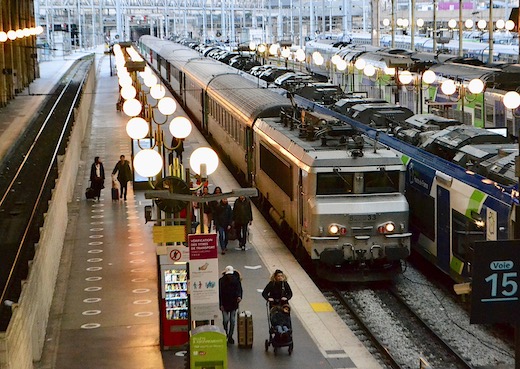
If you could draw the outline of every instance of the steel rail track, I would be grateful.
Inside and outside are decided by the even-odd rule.
[[[7,179],[8,185],[2,188],[0,203],[0,216],[4,238],[1,248],[4,256],[1,264],[0,283],[2,289],[0,311],[0,331],[6,330],[12,310],[3,303],[7,300],[17,301],[21,290],[21,282],[28,274],[28,262],[34,255],[33,245],[39,238],[39,228],[43,222],[43,215],[46,211],[58,173],[57,164],[59,155],[64,153],[74,120],[74,110],[77,106],[93,59],[88,57],[78,61],[62,80],[61,85],[48,101],[44,110],[46,115],[29,127],[34,132],[25,132],[24,136],[33,137],[29,144],[20,140],[13,151],[13,156],[22,157],[18,163],[16,158],[10,160],[16,163],[16,168],[4,169],[2,175]]]
[[[451,346],[425,321],[416,313],[413,309],[401,296],[396,290],[393,286],[386,291],[393,296],[400,304],[404,308],[408,311],[408,313],[414,317],[418,323],[422,325],[424,329],[428,330],[432,336],[436,337],[439,344],[443,346],[446,351],[450,353],[450,356],[454,357],[462,368],[472,369],[474,367],[469,363]]]
[[[381,290],[372,290],[384,303],[387,303],[387,309],[395,312],[396,320],[397,324],[402,321],[403,326],[412,326],[418,326],[418,328],[412,328],[413,332],[425,332],[419,335],[423,337],[427,346],[431,346],[432,350],[440,356],[448,357],[451,367],[455,366],[461,369],[469,369],[474,368],[444,340],[435,331],[432,327],[413,311],[413,310],[399,295],[393,288]],[[333,290],[334,296],[348,309],[351,316],[361,328],[392,368],[398,369],[403,367],[398,358],[399,354],[382,342],[382,341],[361,315],[358,311],[361,309],[348,300],[340,290]],[[397,311],[396,307],[391,304],[397,304],[401,311]],[[436,351],[439,347],[445,352],[440,352]],[[388,296],[390,296],[393,301],[389,301]],[[417,360],[423,359],[418,355]],[[434,368],[438,367],[432,363]],[[404,314],[401,310],[405,310]],[[403,328],[409,330],[409,328]]]
[[[339,290],[336,289],[331,291],[333,295],[342,305],[348,309],[350,316],[363,331],[363,333],[367,336],[374,347],[376,348],[383,358],[384,361],[391,367],[395,369],[402,369],[401,365],[397,361],[392,354],[387,348],[384,343],[380,341],[378,337],[373,332],[365,323],[362,317],[357,313],[357,308],[346,299],[344,297]]]

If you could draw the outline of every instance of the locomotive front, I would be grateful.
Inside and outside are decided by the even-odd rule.
[[[408,231],[409,206],[403,192],[405,168],[393,152],[386,150],[378,150],[373,152],[366,152],[360,157],[352,156],[341,161],[341,166],[319,167],[307,177],[307,193],[316,195],[307,197],[304,223],[302,231],[304,245],[312,259],[316,261],[318,275],[324,279],[340,281],[369,281],[390,279],[401,271],[401,261],[409,256],[411,235]]]

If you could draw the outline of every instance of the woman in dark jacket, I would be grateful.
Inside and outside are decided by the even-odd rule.
[[[233,335],[235,326],[237,312],[239,304],[242,299],[242,287],[240,274],[231,266],[227,266],[224,271],[222,276],[219,280],[219,305],[222,312],[224,331],[225,329],[229,345],[234,343]]]
[[[95,157],[94,163],[91,165],[90,178],[91,183],[91,187],[94,191],[94,195],[99,202],[100,196],[101,191],[104,187],[105,174],[104,169],[103,163],[100,161],[99,157]]]
[[[285,275],[281,270],[277,269],[271,277],[270,281],[263,290],[262,295],[265,300],[269,301],[270,307],[274,305],[281,305],[285,304],[292,298],[293,294],[289,284]]]

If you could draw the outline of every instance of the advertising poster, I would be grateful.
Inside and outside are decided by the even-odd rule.
[[[220,316],[219,303],[218,282],[219,276],[218,265],[217,234],[192,234],[188,235],[190,273],[189,280],[190,286],[191,318],[193,321],[206,320],[214,320]]]

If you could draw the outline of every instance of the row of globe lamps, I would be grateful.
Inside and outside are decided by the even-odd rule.
[[[249,49],[252,51],[257,52],[261,55],[266,55],[267,53],[272,56],[280,56],[286,60],[290,59],[294,59],[301,63],[306,59],[305,52],[302,48],[297,49],[294,53],[289,47],[283,47],[278,43],[274,43],[270,45],[263,43],[258,44],[253,41],[249,43]]]
[[[121,97],[125,100],[122,106],[123,112],[130,118],[126,126],[127,133],[132,139],[136,140],[141,149],[134,157],[133,164],[135,171],[141,176],[150,179],[157,176],[161,176],[164,166],[164,149],[174,151],[178,147],[168,147],[164,142],[164,134],[161,128],[176,111],[177,105],[173,98],[165,96],[166,90],[163,85],[159,84],[157,78],[147,65],[138,74],[127,69],[128,61],[146,64],[134,47],[125,48],[129,58],[126,57],[120,45],[116,44],[113,49],[119,82]],[[189,161],[191,170],[204,180],[218,168],[218,155],[210,147],[198,147],[191,155]],[[192,125],[189,119],[183,116],[177,116],[170,121],[168,126],[170,132],[180,143],[190,135],[192,129]],[[141,148],[140,140],[147,139],[154,139],[154,145],[150,148]],[[149,96],[156,101],[155,105],[150,104],[147,93],[143,87],[139,78],[148,89]],[[159,120],[156,115],[155,108],[164,116],[164,120]],[[179,173],[178,168],[173,168],[174,173]],[[171,175],[173,171],[170,170],[166,175]],[[152,123],[156,124],[155,131]]]
[[[0,31],[0,42],[13,41],[17,39],[22,39],[26,37],[35,36],[40,35],[43,31],[43,27],[37,26],[38,27],[25,28],[16,30],[12,29],[6,32],[4,31]]]
[[[504,30],[511,31],[514,29],[515,25],[514,21],[510,20],[505,21],[502,19],[500,19],[495,22],[495,28],[499,30]],[[410,25],[410,21],[405,18],[398,18],[396,21],[396,27],[406,28]],[[481,19],[476,22],[477,29],[484,30],[488,25],[488,21]],[[467,19],[464,21],[464,25],[467,30],[471,30],[475,25],[475,21],[471,19]],[[458,25],[458,21],[455,19],[450,19],[448,22],[448,27],[451,29],[455,29]],[[425,22],[423,19],[420,18],[416,20],[416,25],[420,28],[424,26]],[[387,27],[391,25],[391,19],[385,18],[382,22],[383,26]]]
[[[369,78],[375,76],[378,71],[376,67],[368,63],[363,59],[357,59],[353,66],[358,70],[363,72],[363,74]],[[520,106],[520,94],[515,91],[508,91],[503,98],[503,102],[506,108],[514,110]],[[457,85],[453,79],[444,79],[440,85],[441,90],[445,95],[450,96],[454,95],[457,90]],[[477,78],[468,82],[467,89],[470,93],[475,95],[483,92],[485,87],[484,82]],[[397,73],[397,77],[400,83],[405,86],[412,84],[414,77],[410,71],[402,70]],[[344,71],[349,64],[337,54],[331,57],[331,64],[339,71]],[[421,82],[428,85],[434,84],[438,77],[432,70],[427,70],[422,73]],[[312,61],[318,66],[324,64],[324,57],[317,51],[312,54]],[[396,76],[396,69],[392,67],[386,67],[383,71],[384,74],[391,76]],[[462,93],[463,86],[461,83],[459,88]]]

